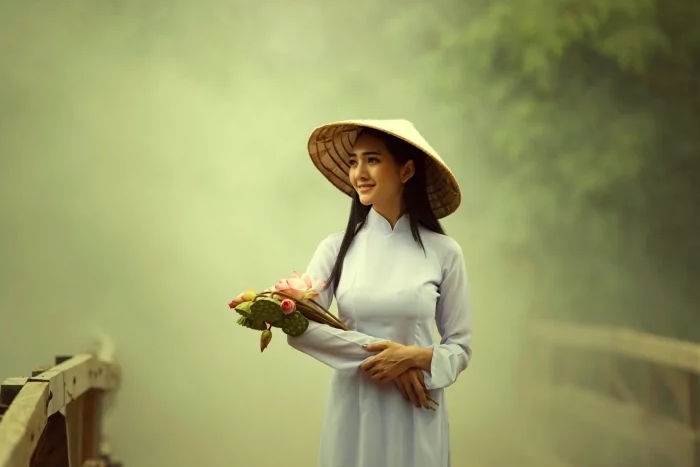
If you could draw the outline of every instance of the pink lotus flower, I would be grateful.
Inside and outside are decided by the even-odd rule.
[[[281,303],[281,308],[284,314],[289,314],[295,311],[296,309],[296,302],[292,300],[288,299],[284,299]]]
[[[300,276],[295,270],[291,278],[280,280],[274,287],[275,290],[283,292],[291,296],[296,300],[305,300],[312,299],[318,296],[319,292],[315,289],[325,287],[325,282],[320,280],[314,281],[307,272]]]

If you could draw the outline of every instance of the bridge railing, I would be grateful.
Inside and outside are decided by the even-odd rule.
[[[116,465],[100,450],[103,398],[106,392],[116,390],[119,384],[120,374],[118,366],[101,360],[89,354],[57,358],[54,366],[36,369],[29,377],[8,378],[2,384],[0,391],[0,467],[106,467]]]
[[[675,467],[700,467],[700,345],[616,327],[576,325],[551,322],[538,322],[530,328],[526,345],[527,353],[521,374],[523,404],[530,412],[525,425],[532,434],[538,434],[555,461],[550,464],[578,467],[606,466]]]

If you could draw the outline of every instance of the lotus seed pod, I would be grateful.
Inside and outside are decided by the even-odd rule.
[[[250,305],[250,318],[256,321],[263,321],[275,325],[276,322],[285,316],[280,305],[280,301],[274,299],[262,298],[257,300]]]
[[[305,332],[309,324],[309,320],[305,317],[298,311],[296,311],[288,315],[285,315],[283,319],[279,323],[284,333],[293,337],[299,336]]]

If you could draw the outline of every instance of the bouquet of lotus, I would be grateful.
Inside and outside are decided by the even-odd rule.
[[[325,281],[315,281],[307,274],[300,275],[294,272],[291,278],[280,280],[276,285],[258,293],[253,290],[249,290],[240,294],[229,303],[229,307],[237,312],[241,317],[236,321],[241,326],[261,332],[260,351],[264,351],[270,343],[272,338],[272,328],[279,328],[286,334],[292,336],[300,336],[307,330],[310,320],[344,330],[350,330],[347,326],[314,299],[319,295],[318,289],[325,287]],[[426,389],[427,399],[435,404],[439,405],[429,394]],[[431,410],[435,411],[435,407],[427,407]]]
[[[264,352],[272,338],[272,328],[279,328],[286,334],[292,336],[300,336],[307,330],[310,320],[344,330],[349,330],[347,326],[314,299],[319,295],[318,289],[326,286],[324,281],[315,281],[307,274],[299,275],[295,271],[291,278],[280,280],[276,285],[258,293],[253,290],[249,290],[240,294],[229,303],[229,307],[235,310],[241,316],[236,323],[250,329],[261,331],[260,350]]]

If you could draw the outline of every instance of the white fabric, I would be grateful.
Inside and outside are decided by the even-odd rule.
[[[467,366],[471,353],[472,326],[464,261],[461,248],[452,238],[420,228],[425,253],[412,237],[407,216],[400,218],[393,231],[388,221],[371,209],[366,224],[356,236],[347,254],[338,290],[326,289],[318,299],[327,308],[336,296],[339,317],[352,331],[344,331],[311,322],[307,331],[299,337],[288,337],[288,343],[294,348],[335,369],[328,392],[319,455],[319,467],[450,467],[449,423],[443,389],[452,384]],[[393,383],[375,384],[358,368],[363,361],[375,354],[364,349],[361,344],[386,340],[434,349],[431,368],[424,377],[433,398],[441,404],[436,411],[415,407],[401,396]],[[315,279],[327,279],[334,264],[343,234],[338,232],[322,240],[306,270]],[[433,331],[436,323],[442,338],[439,344],[434,344]]]

